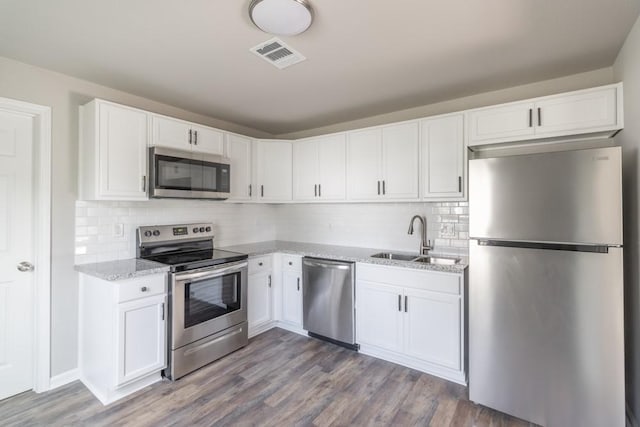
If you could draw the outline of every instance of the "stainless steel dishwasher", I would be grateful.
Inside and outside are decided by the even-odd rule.
[[[303,257],[303,328],[308,331],[309,336],[325,340],[357,351],[358,346],[355,342],[355,313],[354,309],[355,293],[355,278],[354,263],[309,257]]]

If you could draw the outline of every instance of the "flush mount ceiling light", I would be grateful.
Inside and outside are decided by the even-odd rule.
[[[310,4],[307,0],[252,0],[249,7],[249,14],[252,21],[258,28],[265,32],[278,35],[287,36],[297,35],[307,30],[311,25],[313,18],[313,10]]]

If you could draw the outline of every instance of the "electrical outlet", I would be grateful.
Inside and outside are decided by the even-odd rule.
[[[440,225],[440,230],[439,237],[444,238],[448,238],[455,237],[455,225],[452,223],[444,223]]]
[[[113,233],[114,237],[124,237],[124,224],[120,223],[116,223],[118,224],[114,224],[113,229]]]

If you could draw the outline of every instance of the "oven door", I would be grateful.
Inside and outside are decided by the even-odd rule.
[[[189,198],[222,200],[228,198],[230,193],[230,168],[229,159],[215,155],[157,147],[151,147],[149,151],[149,180],[150,198]]]
[[[171,275],[171,304],[170,309],[172,326],[171,333],[171,345],[173,350],[243,322],[247,321],[246,299],[248,265],[247,261],[233,263],[187,272],[175,273]]]

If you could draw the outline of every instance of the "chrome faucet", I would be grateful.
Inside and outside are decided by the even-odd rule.
[[[429,250],[434,249],[431,247],[430,240],[427,240],[427,234],[426,219],[419,215],[414,215],[410,221],[410,225],[408,230],[408,234],[412,235],[414,231],[414,223],[416,219],[420,220],[422,227],[422,235],[420,247],[420,255],[427,255]]]

